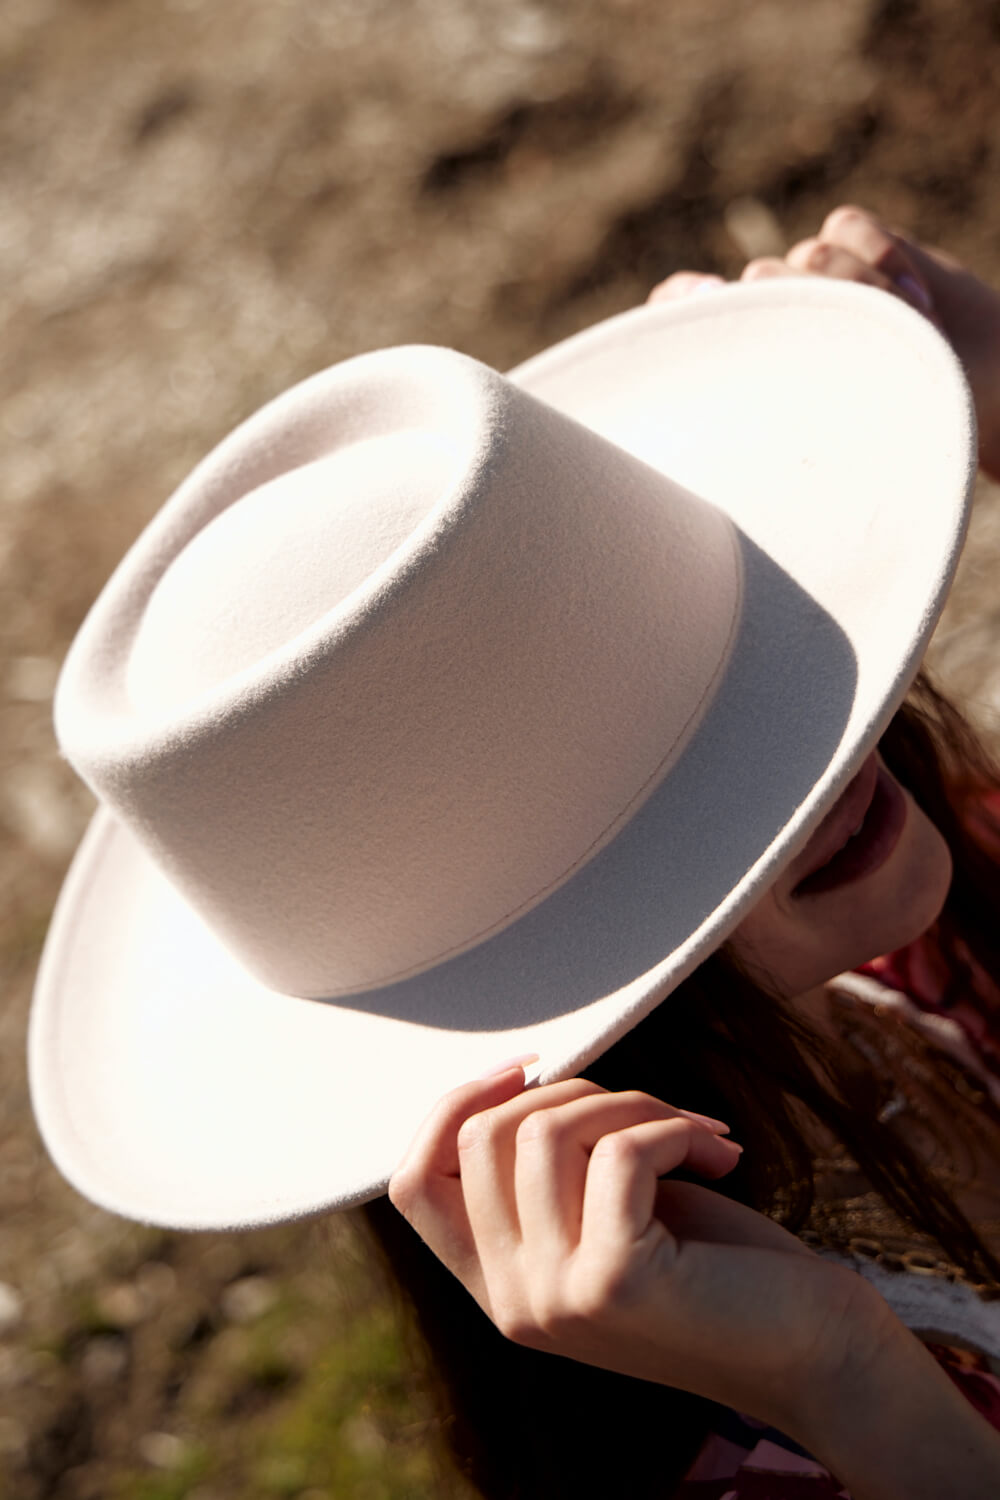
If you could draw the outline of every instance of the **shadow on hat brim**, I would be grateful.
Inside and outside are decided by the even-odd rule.
[[[102,810],[82,844],[58,905],[39,976],[30,1036],[31,1083],[37,1116],[49,1150],[68,1179],[102,1206],[142,1220],[188,1229],[251,1226],[359,1203],[381,1191],[421,1120],[440,1094],[514,1053],[538,1051],[543,1082],[576,1073],[652,1009],[724,938],[800,847],[873,746],[917,669],[958,559],[976,458],[969,395],[952,354],[922,318],[884,294],[828,282],[788,279],[628,313],[568,340],[512,373],[515,381],[724,508],[736,523],[744,567],[743,616],[728,668],[706,716],[681,758],[620,834],[553,894],[492,939],[408,981],[333,1002],[297,1000],[266,989],[238,966],[125,830]]]

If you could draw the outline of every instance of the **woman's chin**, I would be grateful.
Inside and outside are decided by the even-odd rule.
[[[858,901],[836,969],[825,976],[827,980],[881,956],[905,947],[925,934],[940,916],[951,885],[952,863],[950,852],[941,834],[919,809],[911,805],[908,833],[909,848],[900,850],[900,858],[894,869],[885,869],[885,888],[867,893],[868,901]]]
[[[940,916],[949,892],[953,870],[951,854],[941,833],[906,793],[909,804],[909,817],[897,860],[890,862],[885,874],[893,880],[892,893],[874,906],[879,919],[868,944],[873,951],[855,960],[851,967],[905,946],[922,936]]]

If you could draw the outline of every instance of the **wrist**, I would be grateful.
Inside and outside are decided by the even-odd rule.
[[[839,1357],[814,1381],[805,1382],[788,1430],[842,1482],[856,1500],[940,1500],[940,1496],[961,1494],[964,1500],[993,1500],[1000,1492],[1000,1435],[978,1414],[917,1338],[900,1323],[879,1295],[864,1282],[865,1293],[858,1297],[856,1316]]]
[[[814,1354],[807,1364],[785,1373],[781,1404],[784,1409],[772,1417],[774,1423],[811,1450],[840,1438],[840,1418],[845,1434],[851,1431],[861,1403],[871,1399],[892,1376],[891,1368],[900,1357],[899,1346],[912,1337],[884,1300],[866,1280],[844,1266],[825,1263],[839,1283],[830,1289],[830,1316],[814,1342]]]

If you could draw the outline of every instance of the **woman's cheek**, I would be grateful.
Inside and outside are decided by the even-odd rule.
[[[834,890],[800,899],[782,886],[781,877],[743,919],[726,945],[737,961],[767,988],[788,998],[801,994],[847,970],[914,941],[935,922],[947,897],[952,871],[951,855],[942,834],[907,794],[908,818],[898,845],[884,865],[869,876]]]
[[[818,942],[819,933],[800,930],[794,919],[781,908],[773,890],[766,893],[739,925],[728,941],[727,948],[743,970],[768,991],[789,998],[833,975],[823,975],[825,961]]]

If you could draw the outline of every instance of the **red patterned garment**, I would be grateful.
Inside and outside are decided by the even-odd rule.
[[[971,1059],[996,1101],[1000,1102],[1000,984],[959,944],[960,974],[956,977],[942,957],[933,927],[930,932],[902,949],[861,966],[858,972],[875,978],[926,1015],[956,1023],[971,1046],[961,1060],[967,1064]],[[970,829],[982,848],[1000,865],[1000,793],[992,792],[966,812]],[[943,1043],[948,1046],[943,1028],[940,1033]]]
[[[860,973],[869,975],[913,1004],[922,1013],[956,1023],[970,1043],[981,1072],[984,1068],[994,1081],[993,1094],[1000,1097],[1000,1030],[987,1019],[991,1015],[1000,1015],[1000,990],[992,979],[970,955],[964,955],[966,971],[964,988],[957,993],[930,935],[897,952],[877,959],[859,968]]]

